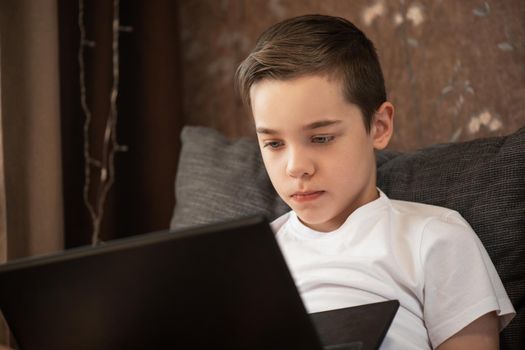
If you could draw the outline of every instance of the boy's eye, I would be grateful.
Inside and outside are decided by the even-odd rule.
[[[328,135],[325,135],[321,136],[315,136],[311,138],[311,141],[314,143],[324,144],[334,140],[335,138],[334,136]]]
[[[283,145],[283,142],[279,141],[269,141],[264,143],[263,147],[266,148],[268,147],[272,149],[277,149]]]

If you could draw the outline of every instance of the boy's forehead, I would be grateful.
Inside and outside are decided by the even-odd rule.
[[[313,76],[304,76],[294,79],[281,80],[277,79],[268,79],[262,80],[252,85],[250,93],[252,112],[258,131],[262,131],[275,130],[288,127],[300,130],[312,129],[312,125],[318,128],[339,125],[356,116],[361,120],[361,113],[358,106],[347,101],[343,94],[341,82],[324,76],[311,75]]]
[[[287,103],[299,102],[302,103],[309,103],[317,101],[321,104],[323,99],[329,99],[333,101],[349,103],[345,97],[342,81],[339,79],[335,79],[327,75],[304,75],[287,79],[267,78],[261,79],[250,86],[250,103],[253,110],[256,104],[266,104],[270,98],[279,102],[285,99]]]
[[[277,104],[280,108],[285,108],[297,105],[304,105],[309,106],[315,110],[324,105],[330,106],[334,104],[358,107],[346,98],[342,82],[342,80],[326,74],[321,75],[317,74],[312,74],[286,79],[264,78],[252,84],[250,88],[250,103],[252,111],[271,109]]]
[[[265,77],[254,82],[250,87],[250,97],[252,96],[254,89],[258,89],[258,87],[267,85],[283,83],[291,87],[297,85],[306,80],[321,80],[326,82],[331,85],[335,88],[340,89],[341,93],[343,93],[343,79],[338,76],[338,74],[332,73],[312,73],[310,74],[304,74],[291,77],[282,78],[276,77]]]

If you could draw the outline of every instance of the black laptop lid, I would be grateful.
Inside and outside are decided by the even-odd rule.
[[[257,217],[225,224],[209,226],[175,233],[163,232],[111,242],[103,246],[78,249],[51,256],[29,259],[0,266],[0,306],[22,350],[51,349],[137,349],[160,348],[187,349],[322,349],[319,340],[298,294],[291,276],[267,222],[263,218]]]

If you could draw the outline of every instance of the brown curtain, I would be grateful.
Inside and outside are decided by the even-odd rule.
[[[30,255],[35,255],[63,249],[63,233],[60,124],[58,66],[58,44],[56,0],[1,0],[0,5],[0,92],[1,96],[0,113],[1,120],[0,135],[0,189],[0,262]],[[0,343],[8,343],[7,328],[0,321]]]
[[[64,0],[0,0],[0,249],[0,262],[90,243],[93,226],[83,199],[84,174],[83,129],[84,117],[80,102],[78,53],[79,49],[78,1]],[[179,148],[179,134],[184,121],[181,114],[181,92],[177,3],[169,0],[144,1],[136,0],[121,0],[119,13],[122,27],[119,42],[120,87],[117,103],[119,119],[117,126],[118,141],[129,148],[127,152],[117,154],[115,162],[115,180],[104,205],[101,239],[105,240],[167,228],[174,204],[173,187]],[[110,89],[113,82],[112,41],[113,1],[104,0],[86,0],[84,18],[87,36],[96,45],[85,50],[87,101],[93,115],[89,139],[93,156],[99,158],[110,104]],[[95,193],[100,172],[92,168],[90,199]],[[8,332],[0,317],[0,344],[8,344]]]
[[[4,215],[7,240],[7,260],[62,249],[62,204],[59,119],[57,27],[56,4],[55,0],[34,1],[28,0],[7,0],[0,3],[1,63],[1,102],[3,163],[2,168],[5,185],[5,210]]]
[[[119,15],[122,29],[119,34],[120,77],[119,81],[117,139],[120,144],[128,147],[126,152],[117,153],[115,160],[115,182],[108,194],[102,217],[100,239],[106,240],[168,228],[174,202],[173,185],[179,149],[179,134],[184,121],[181,112],[182,100],[177,2],[166,0],[149,1],[131,0],[121,1]],[[83,199],[84,175],[84,141],[83,137],[84,117],[80,103],[78,54],[80,34],[78,24],[78,2],[69,0],[59,0],[60,65],[62,150],[65,228],[65,246],[71,247],[90,243],[93,225]],[[100,158],[106,122],[110,109],[110,91],[112,84],[112,36],[113,2],[105,0],[85,0],[83,20],[86,28],[86,38],[95,44],[84,48],[85,72],[87,103],[92,113],[91,129],[89,136],[91,154],[96,158]],[[90,179],[92,186],[89,199],[94,201],[101,170],[92,166]]]

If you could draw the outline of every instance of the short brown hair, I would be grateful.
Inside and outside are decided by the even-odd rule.
[[[344,95],[347,101],[358,106],[363,114],[365,126],[369,132],[373,115],[382,103],[386,101],[386,93],[383,75],[374,45],[354,24],[344,18],[321,15],[306,15],[289,19],[274,25],[262,33],[253,50],[237,69],[235,76],[236,87],[246,105],[250,106],[250,89],[253,84],[264,79],[287,80],[310,74],[327,74],[342,81]]]

